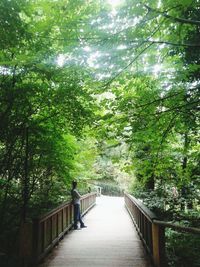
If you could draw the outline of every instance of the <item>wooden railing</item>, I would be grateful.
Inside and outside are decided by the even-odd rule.
[[[158,220],[155,214],[146,207],[138,200],[134,197],[126,193],[124,195],[125,199],[125,203],[131,217],[142,240],[144,245],[151,257],[155,266],[158,267],[163,267],[167,266],[165,254],[165,228],[168,227],[180,232],[185,232],[197,234],[200,234],[200,229],[196,228],[182,226]]]
[[[21,232],[22,237],[21,242],[21,246],[22,246],[21,250],[23,250],[21,254],[26,261],[27,261],[33,265],[37,263],[43,259],[46,255],[59,241],[72,226],[73,224],[73,206],[70,202],[66,202],[48,213],[39,217],[33,219],[31,223],[25,224]],[[90,209],[95,205],[96,201],[96,193],[91,193],[84,195],[81,199],[81,211],[82,217]],[[27,244],[27,237],[30,240]],[[26,249],[27,253],[24,251]]]

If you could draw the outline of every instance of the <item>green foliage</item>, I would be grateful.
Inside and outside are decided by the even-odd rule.
[[[74,167],[71,171],[71,175],[75,178],[81,182],[83,181],[87,183],[88,180],[92,180],[96,178],[96,175],[94,165],[96,158],[98,154],[97,149],[95,143],[96,141],[94,137],[87,133],[87,130],[86,132],[86,138],[78,141],[77,144],[76,154],[74,157]]]
[[[109,182],[105,182],[101,181],[103,182],[98,182],[97,185],[101,187],[101,192],[103,195],[112,196],[123,196],[123,191],[124,190],[120,189],[119,185],[116,185],[118,184],[111,182],[113,183]]]
[[[44,0],[33,1],[17,0],[1,0],[0,5],[0,22],[1,26],[0,39],[0,119],[1,123],[0,134],[0,207],[1,227],[8,233],[6,226],[16,232],[21,221],[50,208],[67,199],[73,178],[79,181],[81,190],[86,191],[89,184],[98,179],[106,193],[118,195],[132,183],[134,192],[153,210],[165,218],[192,222],[196,226],[199,208],[199,176],[200,172],[199,135],[199,49],[199,5],[198,1],[160,1],[126,1],[114,10],[108,3],[100,1]],[[177,192],[177,196],[172,196],[172,188]],[[9,248],[12,242],[3,246]]]
[[[186,267],[190,266],[192,267],[196,267],[200,266],[199,251],[200,247],[200,243],[199,236],[197,235],[181,233],[178,233],[172,230],[168,229],[166,231],[166,246],[168,265],[171,267]]]
[[[160,184],[156,184],[155,189],[153,190],[146,190],[146,188],[142,187],[140,182],[136,182],[138,183],[134,183],[131,192],[137,198],[141,199],[144,204],[151,210],[156,213],[157,217],[167,221],[175,221],[173,222],[179,221],[183,222],[187,226],[200,227],[198,222],[199,218],[199,200],[198,189],[191,187],[184,197],[182,190],[178,191],[173,184],[164,185]]]
[[[16,236],[21,222],[46,211],[69,198],[72,176],[72,170],[76,168],[75,156],[78,152],[79,147],[77,139],[82,138],[84,128],[90,125],[94,119],[93,112],[95,108],[90,89],[87,84],[87,80],[91,79],[90,75],[75,62],[61,69],[56,63],[59,55],[63,49],[63,41],[59,43],[57,38],[72,38],[77,34],[67,30],[61,34],[58,28],[69,29],[66,25],[71,19],[65,20],[65,11],[61,8],[67,1],[59,1],[59,5],[54,9],[52,1],[43,1],[31,2],[10,0],[12,1],[1,1],[0,21],[2,28],[0,45],[1,49],[0,56],[0,118],[1,122],[0,137],[0,206],[1,228],[5,234],[1,233],[0,238],[0,251],[5,252],[7,258],[16,251],[17,243],[11,238]],[[76,14],[75,5],[70,3],[74,10],[71,20],[78,19],[81,14]],[[81,5],[80,12],[87,12],[87,7]],[[65,49],[69,52],[74,49]]]

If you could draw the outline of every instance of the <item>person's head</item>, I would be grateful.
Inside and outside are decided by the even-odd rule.
[[[77,181],[73,181],[72,183],[72,187],[75,188],[77,187]]]

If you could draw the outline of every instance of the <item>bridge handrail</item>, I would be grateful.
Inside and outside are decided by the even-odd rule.
[[[61,204],[55,208],[48,212],[37,217],[33,218],[33,220],[37,220],[44,221],[46,219],[47,219],[52,216],[56,213],[61,210],[65,207],[69,205],[71,205],[71,201],[69,201],[71,200],[67,201]],[[81,205],[83,202],[83,200],[91,196],[92,195],[97,194],[95,193],[91,192],[93,193],[88,193],[82,196],[81,199]]]
[[[43,221],[54,215],[56,213],[61,210],[65,207],[71,204],[70,201],[67,201],[63,203],[51,210],[47,212],[46,213],[33,218],[33,220],[36,220]]]
[[[49,212],[45,214],[32,219],[32,222],[28,222],[24,224],[21,230],[20,241],[20,252],[21,258],[25,258],[28,263],[27,265],[35,265],[46,256],[46,255],[59,241],[69,230],[73,224],[73,206],[71,201],[67,201]],[[85,195],[81,199],[81,214],[83,215],[96,204],[96,193],[91,192]]]
[[[140,210],[148,219],[149,221],[153,222],[154,219],[157,219],[157,216],[144,205],[141,201],[137,199],[133,196],[129,194],[125,193],[126,194],[127,194],[130,199],[132,199],[135,204]]]
[[[182,231],[196,234],[200,234],[200,229],[191,227],[187,227],[172,223],[168,222],[160,221],[153,212],[151,212],[148,208],[143,205],[143,203],[134,197],[127,193],[124,193],[125,202],[127,210],[128,210],[131,217],[142,240],[154,263],[156,267],[166,267],[165,252],[165,228],[167,227],[181,232]]]
[[[176,230],[180,232],[183,232],[195,234],[200,234],[200,230],[199,228],[189,227],[184,226],[177,224],[163,221],[157,220],[153,220],[154,223],[158,225],[163,226],[167,228],[172,228],[170,229]]]

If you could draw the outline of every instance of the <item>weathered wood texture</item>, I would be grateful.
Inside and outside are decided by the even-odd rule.
[[[128,194],[125,193],[125,200],[126,206],[129,212],[137,230],[143,242],[156,267],[165,267],[166,265],[165,254],[165,228],[154,223],[154,222],[157,218],[155,214],[153,213],[138,200],[132,196]]]
[[[61,205],[53,210],[37,218],[33,219],[33,222],[28,222],[22,225],[20,231],[20,243],[19,256],[24,266],[30,266],[35,265],[46,256],[48,252],[52,249],[69,230],[72,226],[73,222],[73,207],[71,202],[66,202]],[[96,193],[89,193],[91,194],[84,195],[81,199],[81,210],[82,216],[91,208],[95,205],[96,199]]]
[[[124,202],[123,198],[115,197],[104,197],[97,198],[97,204],[84,219],[85,223],[88,227],[81,230],[71,231],[69,233],[60,243],[58,247],[54,250],[40,267],[150,267],[151,265],[148,260],[140,239],[124,206]]]
[[[126,206],[133,221],[140,236],[156,267],[163,267],[167,266],[166,258],[165,253],[165,229],[170,228],[174,230],[179,232],[192,233],[196,235],[200,235],[200,229],[196,228],[189,227],[185,227],[177,224],[166,222],[158,220],[155,214],[151,212],[148,208],[143,205],[141,201],[130,195],[126,193],[124,194]]]

